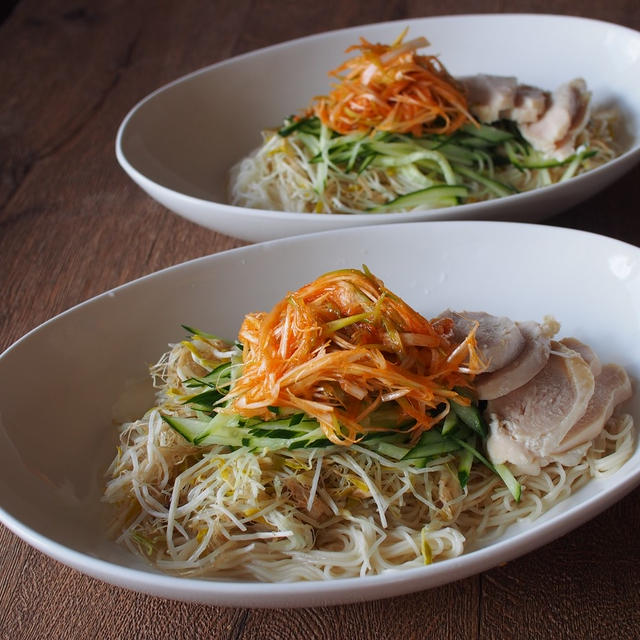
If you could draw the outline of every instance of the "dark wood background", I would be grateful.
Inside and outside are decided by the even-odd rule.
[[[607,20],[640,30],[639,0],[566,0],[546,1],[456,0],[276,1],[226,0],[199,2],[195,0],[24,0],[4,6],[0,19],[0,352],[38,324],[87,298],[164,267],[240,245],[239,241],[194,226],[157,205],[129,180],[115,162],[114,143],[117,127],[129,109],[150,91],[192,70],[250,50],[316,32],[378,21],[441,14],[515,11],[572,14]],[[443,587],[398,598],[341,607],[268,611],[191,605],[134,593],[91,579],[40,554],[0,525],[0,639],[232,638],[245,640],[271,638],[473,638],[492,639],[565,638],[640,638],[640,494],[636,491],[599,517],[557,541],[504,566]],[[640,245],[640,166],[615,185],[576,208],[548,220],[546,224],[590,230]]]

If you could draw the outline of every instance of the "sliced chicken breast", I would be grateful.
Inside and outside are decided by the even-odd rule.
[[[486,400],[493,400],[510,393],[526,384],[544,368],[548,360],[550,352],[550,339],[543,331],[542,326],[535,322],[515,323],[524,339],[524,346],[514,359],[495,371],[483,373],[477,376],[474,382],[479,398]]]
[[[544,457],[555,450],[568,432],[585,413],[595,389],[595,378],[589,366],[579,353],[556,341],[552,341],[552,352],[542,370],[525,385],[506,395],[490,401],[486,409],[494,422],[500,426],[494,431],[505,430],[504,436],[491,442],[494,434],[490,435],[487,445],[491,457],[495,461],[519,462],[509,459],[510,449],[504,446],[505,440],[513,440],[516,446],[526,451],[530,460]]]
[[[549,105],[550,98],[549,93],[538,88],[526,85],[517,85],[514,101],[514,107],[502,116],[519,124],[533,123],[540,119],[547,109]]]
[[[620,366],[613,364],[608,364],[601,368],[601,372],[595,377],[595,389],[584,414],[567,433],[551,454],[562,453],[591,441],[598,436],[613,413],[616,406],[630,398],[632,394],[631,383],[625,370]]]
[[[535,122],[541,118],[548,108],[550,101],[549,93],[533,86],[518,84],[515,77],[478,74],[479,75],[464,77],[459,79],[465,89],[470,111],[481,122],[490,123],[505,118],[520,124],[525,124]]]
[[[584,128],[588,122],[590,115],[590,94],[583,79],[578,78],[557,88],[551,96],[551,104],[542,117],[535,122],[520,125],[520,131],[525,139],[537,150],[543,152],[546,156],[559,160],[564,160],[575,152],[575,142],[578,135]]]
[[[472,312],[468,311],[456,312],[449,310],[438,316],[453,319],[453,340],[458,343],[462,342],[477,324],[477,328],[475,336],[481,359],[487,364],[487,373],[501,368],[516,358],[525,346],[525,339],[517,325],[510,318],[496,316],[483,312]]]
[[[602,365],[600,360],[596,353],[590,347],[574,337],[565,337],[560,340],[561,343],[570,349],[579,353],[590,367],[594,375],[597,376],[602,372]]]
[[[480,122],[491,123],[502,118],[504,112],[513,108],[515,104],[517,81],[516,77],[511,77],[481,74],[458,78],[465,90],[470,111]]]

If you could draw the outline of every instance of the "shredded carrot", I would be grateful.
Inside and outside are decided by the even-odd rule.
[[[360,44],[347,48],[346,53],[357,49],[361,53],[329,73],[340,80],[329,95],[316,98],[310,110],[329,128],[342,134],[375,130],[399,133],[410,133],[418,137],[428,134],[451,134],[467,122],[475,122],[468,109],[466,98],[461,88],[435,55],[418,55],[415,50],[428,46],[429,42],[423,36],[403,44],[406,29],[392,45],[373,44],[361,37]]]
[[[273,407],[284,407],[305,412],[318,420],[327,438],[335,443],[350,444],[358,441],[365,433],[381,429],[368,422],[369,414],[386,402],[395,403],[404,418],[416,420],[410,428],[416,438],[441,420],[448,411],[450,398],[469,403],[454,388],[469,388],[473,374],[483,371],[484,365],[478,356],[474,329],[460,346],[451,342],[452,320],[446,319],[430,322],[390,291],[366,267],[362,270],[346,269],[327,273],[284,298],[269,312],[252,313],[246,316],[238,336],[243,348],[243,370],[229,395],[230,403],[224,410],[248,417],[273,418]]]

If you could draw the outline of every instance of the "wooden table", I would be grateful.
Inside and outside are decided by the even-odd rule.
[[[116,129],[129,108],[153,89],[192,70],[246,51],[315,32],[384,20],[452,13],[500,12],[513,8],[501,0],[453,0],[414,2],[379,0],[317,2],[225,0],[211,2],[154,0],[83,2],[76,0],[21,0],[0,27],[0,352],[32,328],[73,305],[122,283],[173,264],[241,245],[239,241],[194,226],[155,203],[127,178],[115,161],[114,144]],[[354,638],[616,638],[620,640],[640,637],[640,494],[636,491],[593,521],[537,551],[475,577],[424,592],[388,600],[332,608],[266,611],[189,605],[130,592],[87,577],[37,552],[0,525],[0,638],[13,640],[37,638]],[[640,166],[615,185],[576,208],[548,220],[548,224],[590,230],[640,245]],[[635,0],[521,0],[516,10],[575,14],[607,20],[640,30],[640,4]]]

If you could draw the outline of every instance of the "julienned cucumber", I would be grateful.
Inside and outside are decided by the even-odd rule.
[[[517,503],[521,497],[521,485],[513,475],[509,468],[504,464],[499,464],[494,467],[495,472],[500,476]]]
[[[514,138],[513,134],[504,130],[490,125],[482,124],[467,124],[462,126],[460,131],[473,137],[476,137],[492,143],[495,145],[505,142]]]
[[[582,160],[592,157],[597,153],[596,150],[588,149],[572,155],[566,158],[561,160],[551,157],[547,157],[529,148],[521,149],[518,146],[511,143],[506,143],[504,147],[510,162],[516,167],[520,169],[545,169],[569,165],[569,164],[577,159]]]
[[[458,457],[458,480],[462,488],[466,487],[470,474],[474,458],[473,450],[476,450],[476,437],[474,436],[467,441],[467,443],[471,449],[463,449]]]
[[[456,172],[486,187],[496,195],[501,196],[505,196],[517,193],[517,190],[512,186],[506,184],[484,175],[479,172],[460,164],[454,164],[453,167]]]
[[[463,423],[485,439],[487,435],[487,428],[486,423],[479,408],[475,404],[465,405],[461,404],[452,400],[450,404],[452,410]]]
[[[303,420],[292,426],[289,420],[277,420],[255,424],[242,424],[237,416],[218,413],[213,418],[181,417],[162,415],[164,421],[187,440],[192,443],[200,446],[219,445],[233,447],[267,448],[273,450],[301,447],[326,446],[328,442],[316,420]]]
[[[433,208],[458,204],[460,198],[464,198],[469,194],[469,189],[463,185],[436,185],[430,187],[402,195],[384,204],[369,209],[368,211],[374,213],[390,211],[396,208],[409,208],[426,207]]]
[[[583,162],[597,152],[592,149],[582,149],[563,161],[551,158],[532,148],[516,129],[514,123],[505,120],[494,125],[468,123],[450,135],[428,135],[423,137],[382,131],[352,133],[344,135],[330,129],[315,116],[300,118],[288,117],[278,132],[281,137],[293,135],[311,152],[310,163],[320,165],[320,175],[326,176],[330,169],[353,181],[369,167],[393,175],[408,167],[414,170],[414,179],[402,178],[401,182],[417,189],[380,205],[365,209],[369,213],[396,212],[418,208],[427,209],[450,207],[472,200],[477,187],[485,196],[504,197],[518,192],[508,175],[503,178],[506,183],[496,179],[495,168],[510,165],[522,171],[540,170],[542,182],[552,180],[545,170],[563,166],[567,169],[557,181],[562,182],[574,176]],[[466,192],[456,191],[466,185]]]
[[[211,419],[203,419],[191,417],[185,417],[171,416],[162,414],[161,417],[165,422],[188,441],[192,443],[197,443],[199,436],[207,432]]]
[[[274,418],[267,420],[255,418],[245,419],[240,416],[221,412],[213,413],[215,404],[223,396],[220,390],[230,383],[231,363],[225,363],[202,377],[189,379],[189,386],[205,390],[183,401],[196,415],[188,416],[162,415],[162,419],[186,440],[194,445],[203,447],[217,445],[233,448],[247,447],[253,450],[290,450],[298,448],[321,448],[335,446],[325,435],[319,423],[303,413],[275,407],[271,408]],[[400,461],[417,468],[424,468],[434,459],[453,455],[457,461],[459,482],[462,488],[466,486],[474,458],[500,476],[516,500],[520,499],[521,486],[505,465],[492,465],[477,449],[477,435],[484,440],[487,436],[487,426],[479,408],[466,389],[457,389],[460,394],[469,398],[469,405],[451,400],[449,414],[440,424],[421,435],[417,443],[412,440],[410,429],[412,423],[402,422],[402,416],[396,404],[387,403],[367,417],[367,425],[375,430],[368,432],[357,444],[390,460]]]

